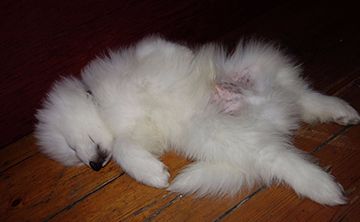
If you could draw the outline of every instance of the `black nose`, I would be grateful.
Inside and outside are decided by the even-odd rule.
[[[102,167],[102,162],[97,162],[99,163],[91,161],[90,160],[89,164],[91,168],[95,171],[99,171]]]

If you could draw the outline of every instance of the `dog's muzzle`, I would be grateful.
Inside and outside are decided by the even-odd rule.
[[[103,162],[98,162],[90,161],[89,164],[91,168],[95,171],[98,171],[102,168]]]
[[[97,157],[93,159],[93,160],[89,162],[89,166],[95,171],[98,171],[107,164],[108,161],[110,160],[111,156],[108,152],[104,151],[103,151],[98,148],[98,150]]]

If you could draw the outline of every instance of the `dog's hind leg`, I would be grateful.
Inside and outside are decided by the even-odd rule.
[[[260,179],[269,185],[275,180],[287,183],[299,194],[310,198],[322,204],[330,205],[345,204],[341,186],[337,184],[332,176],[327,173],[318,166],[307,159],[305,155],[291,145],[287,137],[280,133],[275,131],[271,125],[260,121],[245,119],[218,114],[210,115],[208,116],[202,116],[192,122],[193,126],[189,128],[184,136],[184,140],[187,141],[185,149],[181,151],[190,158],[202,161],[188,168],[177,178],[170,188],[172,190],[187,193],[195,192],[201,194],[208,193],[219,193],[228,192],[232,189],[236,192],[242,184],[246,183],[250,184],[254,181]],[[224,186],[223,190],[220,186]]]
[[[279,149],[277,148],[273,149],[269,146],[262,154],[261,161],[258,162],[262,178],[267,182],[275,181],[284,182],[291,186],[299,195],[307,197],[319,203],[327,205],[331,205],[345,204],[346,202],[341,185],[338,184],[331,175],[327,173],[317,165],[308,160],[307,156],[299,150],[291,147]],[[272,152],[276,149],[279,151]]]
[[[244,187],[252,187],[255,180],[244,172],[235,166],[222,162],[215,163],[199,161],[190,165],[186,168],[177,176],[167,190],[184,194],[190,194],[195,193],[199,198],[208,194],[217,196],[234,195]]]
[[[332,96],[327,96],[317,92],[311,90],[307,90],[303,93],[302,93],[299,99],[299,103],[302,109],[301,114],[303,121],[310,123],[315,121],[326,122],[333,121],[341,125],[356,124],[360,122],[360,117],[356,110],[343,100],[339,98]]]
[[[276,87],[279,87],[289,94],[299,104],[300,108],[301,116],[303,121],[310,123],[317,121],[324,122],[334,121],[337,123],[342,125],[355,124],[360,122],[360,117],[354,108],[353,108],[343,100],[337,97],[324,95],[313,90],[311,88],[305,80],[301,76],[298,68],[290,66],[284,69],[277,73],[274,79],[274,83]]]
[[[296,100],[299,105],[301,117],[302,120],[308,123],[317,122],[315,121],[326,122],[333,121],[337,123],[342,125],[355,124],[360,122],[360,117],[356,110],[349,105],[348,103],[341,99],[333,96],[328,96],[315,91],[311,89],[305,81],[293,70],[289,69],[278,73],[275,81],[282,89],[286,91],[290,94],[292,94],[292,98]]]

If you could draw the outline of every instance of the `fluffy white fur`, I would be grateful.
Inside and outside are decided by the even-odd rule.
[[[97,108],[91,95],[90,95],[82,82],[72,77],[66,78],[55,84],[46,101],[44,102],[43,109],[38,111],[36,116],[39,122],[36,127],[35,135],[39,138],[39,144],[42,151],[61,163],[69,166],[84,163],[88,165],[91,160],[95,161],[99,158],[98,153],[107,153],[104,166],[111,156],[112,144],[112,135],[99,116]]]
[[[290,136],[300,120],[308,122],[319,121],[334,121],[340,124],[354,124],[359,122],[360,118],[356,111],[341,99],[321,94],[310,89],[301,77],[299,69],[275,47],[254,42],[240,43],[234,52],[229,55],[220,47],[210,44],[194,50],[178,44],[169,42],[157,37],[149,37],[129,48],[110,52],[109,56],[92,61],[82,72],[82,81],[72,78],[66,78],[56,84],[38,115],[39,123],[36,128],[36,133],[43,151],[60,162],[68,165],[78,163],[78,159],[87,164],[97,158],[99,149],[112,156],[130,176],[145,184],[159,188],[166,187],[172,191],[184,193],[211,194],[234,194],[245,186],[250,186],[258,180],[270,185],[274,181],[285,182],[298,193],[322,204],[330,205],[345,204],[341,186],[335,182],[334,178],[314,163],[308,161],[305,154],[295,148],[290,141]],[[158,156],[169,149],[173,149],[196,161],[179,174],[168,188],[169,174]]]

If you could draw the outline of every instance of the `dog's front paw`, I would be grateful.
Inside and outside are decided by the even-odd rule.
[[[169,172],[167,171],[165,167],[160,168],[162,169],[159,168],[155,170],[152,170],[148,176],[143,178],[142,182],[147,185],[152,186],[158,188],[165,188],[169,186],[168,180],[170,176]]]
[[[162,162],[157,160],[155,162],[154,160],[150,161],[149,160],[138,164],[135,169],[130,170],[133,172],[127,172],[138,181],[146,185],[158,188],[164,188],[169,186],[168,180],[170,175],[165,166]]]

